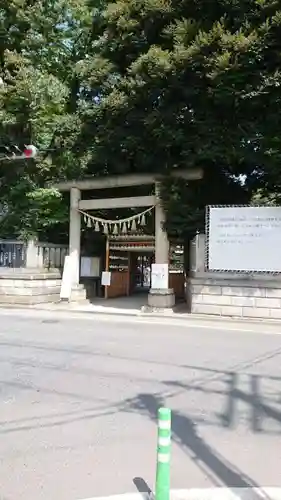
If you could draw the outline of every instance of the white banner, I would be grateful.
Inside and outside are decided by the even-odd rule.
[[[246,271],[258,271],[281,272],[281,207],[209,207],[209,223],[208,248],[209,252],[208,265],[209,270]]]

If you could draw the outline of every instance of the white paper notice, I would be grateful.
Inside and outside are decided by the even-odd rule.
[[[111,281],[111,272],[103,271],[102,274],[101,282],[102,286],[109,286]]]
[[[81,257],[81,266],[80,273],[81,277],[90,277],[91,275],[91,257]]]
[[[209,222],[209,236],[208,241],[209,253],[208,266],[210,270],[245,271],[281,272],[281,260],[280,256],[281,240],[281,207],[210,207]]]
[[[151,281],[151,288],[154,289],[168,289],[169,287],[169,273],[168,264],[152,264]]]
[[[83,256],[82,258],[81,256],[80,276],[83,277],[100,277],[100,258],[98,257],[93,257]]]

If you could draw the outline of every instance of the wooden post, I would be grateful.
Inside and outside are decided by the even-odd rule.
[[[109,272],[110,264],[109,266],[110,261],[109,256],[110,258],[109,240],[108,236],[107,235],[106,242],[106,252],[105,267],[105,271],[108,272]],[[108,286],[105,286],[105,297],[107,300],[108,296]]]
[[[130,296],[131,292],[131,254],[128,250],[127,255],[128,253],[128,262],[127,279],[127,296]]]

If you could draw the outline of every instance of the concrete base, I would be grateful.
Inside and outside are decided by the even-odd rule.
[[[148,296],[148,306],[153,309],[168,309],[172,310],[175,305],[175,297],[174,290],[172,289],[150,289]]]
[[[60,303],[84,303],[86,304],[90,303],[87,297],[87,291],[83,284],[79,284],[78,286],[74,286],[71,290],[71,294],[70,298],[64,298],[60,299]]]
[[[71,293],[71,297],[70,301],[73,302],[83,302],[87,300],[87,292],[85,287],[83,287],[85,286],[81,284],[74,288],[73,287]]]
[[[16,269],[2,268],[0,271],[0,303],[5,304],[33,305],[43,303],[58,302],[60,293],[61,283],[61,275],[58,270],[44,271],[40,271],[37,269]]]

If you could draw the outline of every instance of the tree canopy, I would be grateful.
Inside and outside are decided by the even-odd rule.
[[[38,161],[13,170],[1,164],[2,179],[1,196],[14,214],[20,213],[17,207],[19,198],[26,204],[25,214],[29,214],[40,205],[35,229],[44,227],[43,213],[48,207],[50,216],[45,219],[46,225],[63,219],[58,210],[59,196],[53,191],[41,190],[48,180],[77,176],[124,174],[132,172],[157,172],[168,176],[162,193],[168,216],[168,228],[170,233],[186,238],[202,227],[205,204],[246,203],[272,195],[280,188],[280,117],[279,113],[281,81],[281,7],[277,0],[144,0],[121,0],[114,2],[97,2],[53,0],[29,1],[5,0],[0,14],[4,29],[4,49],[0,55],[4,84],[0,97],[2,104],[0,137],[6,141],[22,140],[34,143],[48,152]],[[204,180],[188,184],[170,181],[171,172],[179,168],[187,169],[199,166],[205,170]],[[34,217],[26,216],[28,221],[18,220],[22,227],[34,222]]]
[[[0,166],[0,191],[2,210],[5,215],[1,221],[1,234],[16,235],[33,234],[51,227],[63,220],[66,214],[59,194],[52,189],[45,189],[46,182],[62,175],[67,171],[70,176],[78,175],[79,170],[66,149],[61,149],[59,161],[53,162],[52,153],[56,148],[57,137],[74,130],[74,123],[78,118],[76,111],[79,86],[74,69],[77,61],[85,55],[92,27],[92,17],[91,10],[84,0],[2,0],[0,10],[1,39],[0,44],[0,69],[1,73],[0,98],[0,148],[2,155]],[[22,147],[29,144],[34,144],[40,152],[38,158],[24,162],[4,160],[5,147]]]

